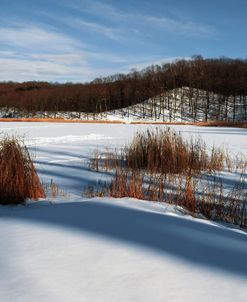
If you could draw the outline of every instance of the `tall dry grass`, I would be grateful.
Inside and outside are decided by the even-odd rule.
[[[164,130],[150,131],[136,134],[131,144],[120,151],[111,152],[107,152],[103,155],[98,152],[96,152],[90,164],[93,169],[97,170],[101,167],[106,170],[124,167],[135,170],[144,170],[150,173],[175,174],[180,174],[191,175],[200,173],[204,171],[210,173],[221,170],[225,167],[231,168],[228,154],[223,149],[217,148],[212,148],[211,151],[207,151],[206,144],[200,138],[188,141],[184,140],[180,134],[173,131],[169,128]]]
[[[225,121],[216,121],[198,122],[197,122],[193,124],[197,126],[210,127],[229,127],[234,128],[232,127],[241,128],[247,128],[247,122],[245,121],[233,121],[227,120]]]
[[[234,187],[228,190],[228,193],[224,192],[223,184],[219,177],[214,176],[210,179],[206,181],[199,180],[191,176],[184,177],[183,175],[178,175],[171,177],[165,176],[161,174],[157,175],[153,175],[139,170],[128,170],[124,169],[117,169],[111,182],[102,184],[97,189],[92,186],[85,191],[85,196],[90,197],[98,196],[101,197],[108,196],[116,198],[128,197],[145,200],[164,202],[181,207],[186,210],[192,215],[196,217],[206,218],[211,220],[235,224],[243,228],[247,228],[247,216],[246,185],[244,179],[237,181]]]
[[[214,148],[211,151],[209,156],[204,142],[199,138],[195,140],[185,141],[180,134],[173,131],[169,128],[153,132],[148,131],[145,133],[140,133],[135,136],[133,141],[130,146],[126,148],[126,158],[128,166],[133,169],[145,169],[152,173],[164,173],[162,174],[172,173],[176,174],[180,173],[189,174],[198,173],[202,171],[213,171],[222,169],[224,165],[225,155],[223,150]]]
[[[246,163],[242,158],[241,161],[243,168],[240,179],[233,188],[226,192],[220,177],[216,176],[223,170],[232,171],[234,165],[228,153],[222,149],[214,148],[208,150],[205,143],[201,139],[185,141],[179,133],[175,133],[168,128],[165,130],[161,130],[153,132],[140,133],[135,136],[131,144],[123,149],[110,152],[109,150],[103,154],[96,151],[90,165],[92,169],[98,171],[103,170],[115,173],[111,182],[96,190],[92,186],[88,192],[88,196],[94,196],[129,197],[169,203],[182,207],[187,210],[193,215],[198,216],[202,216],[209,219],[237,224],[241,227],[247,227],[247,207],[246,200],[247,198],[244,167]],[[205,176],[209,179],[205,180]]]
[[[16,138],[3,138],[0,142],[0,204],[17,204],[22,203],[28,198],[32,199],[36,199],[45,197],[45,193],[29,153],[26,147]]]

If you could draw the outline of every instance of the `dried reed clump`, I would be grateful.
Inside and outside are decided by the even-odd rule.
[[[247,227],[247,202],[246,183],[244,178],[246,161],[243,157],[241,160],[242,176],[235,186],[227,194],[223,187],[223,184],[220,177],[216,177],[226,168],[229,172],[233,170],[233,163],[228,153],[221,149],[214,148],[207,150],[206,145],[201,139],[185,141],[179,133],[175,133],[168,128],[166,130],[162,130],[137,134],[130,145],[121,150],[109,151],[103,154],[96,152],[91,164],[91,168],[97,171],[102,170],[116,172],[110,184],[105,184],[104,188],[95,192],[95,188],[90,188],[89,196],[108,196],[120,198],[123,197],[130,197],[174,204],[188,210],[193,216],[202,216],[209,219],[237,224],[241,227]],[[239,172],[239,167],[236,166],[236,172]]]
[[[116,198],[129,197],[146,200],[164,202],[176,205],[189,211],[193,216],[202,217],[213,220],[218,221],[236,224],[243,228],[247,228],[247,203],[246,182],[244,176],[244,172],[233,188],[225,192],[222,179],[216,174],[212,175],[208,174],[207,178],[190,175],[185,176],[180,174],[176,175],[150,174],[145,171],[122,168],[117,168],[114,177],[110,183],[99,184],[98,189],[92,186],[85,191],[85,195],[88,197],[101,196],[99,197],[108,196]]]
[[[224,193],[222,181],[216,177],[210,178],[204,185],[203,190],[199,191],[202,183],[191,176],[187,176],[185,180],[183,176],[169,177],[165,177],[162,175],[152,175],[139,171],[127,171],[124,169],[118,169],[113,179],[110,184],[105,184],[105,187],[100,192],[104,191],[104,196],[109,196],[117,198],[126,197],[130,197],[139,199],[163,202],[174,204],[188,210],[192,215],[204,217],[213,220],[236,224],[243,228],[247,228],[247,215],[246,186],[245,181],[241,178],[236,184],[228,193]],[[95,196],[93,187],[91,189],[91,197]]]
[[[232,127],[243,128],[247,128],[247,122],[245,121],[233,121],[227,120],[223,121],[224,120],[220,121],[216,121],[198,122],[194,123],[194,125],[206,127]]]
[[[144,169],[152,173],[159,173],[168,174],[170,173],[177,174],[181,173],[188,174],[200,173],[202,171],[206,171],[211,172],[223,169],[226,157],[224,151],[219,149],[213,148],[209,156],[206,149],[206,145],[200,138],[196,140],[192,140],[189,142],[185,141],[179,133],[174,132],[167,128],[168,129],[154,132],[147,131],[146,133],[140,133],[135,136],[130,146],[125,148],[125,157],[129,168],[136,169]]]
[[[108,151],[102,155],[97,151],[96,151],[90,163],[90,167],[94,170],[98,171],[102,169],[107,171],[122,168],[137,170],[144,170],[150,173],[160,173],[165,175],[170,174],[180,174],[189,175],[198,174],[203,171],[211,173],[221,170],[226,167],[230,171],[232,168],[231,161],[228,154],[223,149],[217,148],[212,148],[211,152],[207,152],[206,144],[199,138],[195,140],[185,141],[182,137],[180,133],[173,132],[170,128],[153,132],[148,131],[144,133],[138,133],[134,138],[131,144],[122,150]]]
[[[17,204],[22,203],[28,198],[34,199],[41,198],[45,197],[45,193],[38,176],[36,170],[34,166],[27,148],[20,143],[17,138],[3,138],[0,142],[0,204]]]
[[[109,187],[109,195],[112,197],[118,198],[127,196],[130,197],[140,199],[145,199],[145,195],[143,185],[144,182],[143,177],[140,173],[134,172],[129,174],[127,170],[120,169],[116,171],[115,177],[111,183]]]
[[[68,197],[69,195],[69,194],[58,186],[53,180],[52,178],[51,181],[48,183],[43,184],[43,186],[46,196],[50,198],[50,197],[55,199],[56,198],[59,196],[60,197]]]
[[[246,183],[244,178],[241,175],[240,178],[230,190],[227,194],[224,191],[222,180],[216,177],[209,183],[206,184],[203,194],[197,197],[197,206],[196,211],[201,214],[205,217],[212,220],[221,221],[238,225],[242,228],[247,228],[247,206],[246,199],[247,195],[246,190]]]

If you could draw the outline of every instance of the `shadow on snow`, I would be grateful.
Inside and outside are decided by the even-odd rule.
[[[247,278],[247,238],[246,234],[234,231],[226,228],[179,217],[123,207],[100,201],[90,201],[56,204],[50,206],[34,207],[25,207],[18,211],[14,211],[8,208],[0,208],[0,219],[4,218],[19,219],[36,223],[43,223],[76,230],[106,237],[111,239],[118,240],[136,245],[153,250],[162,254],[165,253],[197,265],[223,270],[229,273],[241,275]]]

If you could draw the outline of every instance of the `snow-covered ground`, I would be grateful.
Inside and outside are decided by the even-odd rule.
[[[95,148],[103,151],[107,148],[122,146],[131,140],[135,132],[158,127],[146,125],[26,123],[0,123],[0,135],[9,134],[24,136],[25,141],[35,158],[35,162],[40,176],[46,185],[52,181],[63,191],[56,199],[51,199],[16,207],[0,207],[0,301],[6,302],[33,301],[51,302],[62,301],[221,301],[247,301],[247,232],[183,215],[173,207],[162,204],[130,199],[112,199],[106,198],[82,199],[82,192],[84,187],[106,179],[109,175],[93,172],[88,169],[88,161],[93,155]],[[238,153],[247,154],[247,130],[234,128],[208,128],[189,126],[172,126],[186,138],[199,135],[206,141],[208,146],[223,146],[229,150],[234,159]],[[234,177],[226,175],[226,185],[234,184]]]

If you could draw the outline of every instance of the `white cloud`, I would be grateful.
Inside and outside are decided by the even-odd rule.
[[[93,15],[104,17],[117,20],[121,19],[126,18],[126,13],[121,11],[114,6],[109,4],[94,0],[84,0],[82,4],[81,1],[76,0],[72,2],[71,0],[69,3],[65,0],[63,0],[64,5],[78,11],[89,13]]]
[[[215,34],[214,30],[208,26],[189,21],[172,19],[167,17],[149,16],[143,16],[143,20],[151,25],[159,27],[161,29],[172,32],[176,32],[179,34],[200,35],[204,35],[211,36]]]
[[[139,57],[140,58],[118,56],[110,53],[92,53],[86,52],[71,54],[31,54],[24,58],[17,53],[11,52],[4,52],[0,51],[0,81],[18,81],[18,82],[35,80],[67,82],[65,81],[82,82],[88,81],[101,76],[105,76],[117,73],[127,73],[134,68],[140,70],[150,65],[174,61],[176,58]],[[89,63],[90,59],[105,60],[105,62],[116,64],[116,66],[100,68]]]
[[[127,29],[133,33],[139,33],[139,29],[138,26],[142,26],[145,22],[150,27],[157,30],[163,30],[174,33],[179,34],[209,36],[215,36],[216,34],[215,30],[211,26],[199,23],[194,21],[187,18],[184,18],[182,14],[176,13],[177,17],[173,18],[161,15],[161,16],[153,14],[147,15],[136,12],[127,12],[119,9],[112,5],[101,2],[100,1],[92,0],[89,1],[85,0],[82,5],[81,1],[70,2],[68,5],[68,2],[64,3],[65,5],[78,11],[89,13],[89,14],[103,18],[116,24],[116,28],[120,29],[123,22],[126,32]],[[102,34],[105,34],[102,29]]]
[[[12,47],[20,47],[26,49],[32,50],[36,50],[61,51],[61,50],[66,51],[71,51],[74,47],[78,46],[79,42],[67,36],[57,32],[34,26],[29,26],[21,25],[23,26],[8,27],[4,27],[0,28],[0,45],[6,45]]]
[[[1,68],[0,71],[0,81],[9,81],[7,80],[16,81],[43,80],[48,81],[64,81],[71,80],[82,81],[86,81],[92,74],[91,70],[87,64],[80,64],[76,66],[72,66],[68,64],[48,61],[46,60],[36,60],[12,58],[2,58],[0,61]]]
[[[121,40],[121,36],[119,30],[113,29],[115,28],[110,27],[94,22],[90,22],[79,19],[72,19],[70,22],[71,25],[75,25],[78,27],[83,27],[102,35],[106,36],[106,37],[116,41],[120,41]]]
[[[5,27],[0,27],[0,81],[6,81],[10,80],[15,81],[41,80],[50,81],[78,81],[82,82],[92,80],[97,77],[110,75],[115,73],[128,72],[133,68],[142,69],[149,65],[163,62],[162,58],[157,56],[147,57],[140,54],[138,57],[129,55],[123,55],[94,49],[88,45],[84,48],[82,43],[76,39],[49,28],[34,25],[14,24],[16,25]],[[100,31],[105,30],[104,34],[112,38],[118,38],[114,36],[115,32],[108,29],[108,27],[103,28],[92,22],[84,22],[85,26],[89,26],[94,30]],[[165,58],[166,61],[171,58]]]
[[[15,81],[38,80],[45,80],[52,81],[70,79],[85,81],[94,74],[85,56],[82,51],[83,44],[78,41],[58,32],[35,26],[26,26],[22,24],[21,26],[4,27],[0,28],[0,44],[2,49],[0,52],[0,81],[10,80]]]

